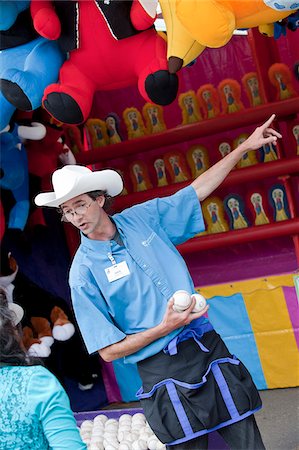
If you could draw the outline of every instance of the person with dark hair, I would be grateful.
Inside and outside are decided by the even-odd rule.
[[[28,356],[22,345],[21,337],[17,327],[22,317],[22,312],[14,307],[12,303],[8,302],[4,290],[0,288],[0,450],[51,450],[83,450],[87,448],[81,439],[69,402],[67,395],[55,376],[39,364],[39,362]]]
[[[208,432],[218,429],[232,449],[265,449],[253,414],[262,407],[260,397],[248,371],[236,357],[230,354],[224,343],[205,316],[208,306],[198,312],[192,312],[196,302],[194,295],[190,306],[182,312],[173,309],[174,303],[173,294],[178,290],[184,290],[191,294],[196,290],[185,263],[175,246],[205,230],[200,203],[214,191],[246,153],[268,143],[274,143],[282,136],[270,127],[275,115],[262,124],[238,147],[198,177],[188,186],[168,197],[154,199],[132,207],[112,216],[106,213],[106,196],[117,196],[123,189],[122,177],[114,170],[102,170],[93,172],[86,167],[69,165],[55,171],[52,177],[54,192],[39,193],[34,200],[38,206],[59,207],[65,219],[81,231],[81,243],[73,260],[69,280],[75,314],[89,353],[97,352],[107,362],[123,357],[126,363],[136,363],[143,383],[138,395],[150,426],[159,439],[171,449],[206,449],[208,444]]]

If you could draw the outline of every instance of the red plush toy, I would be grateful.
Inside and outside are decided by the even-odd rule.
[[[166,43],[153,27],[155,19],[155,2],[147,2],[143,8],[141,0],[122,0],[116,1],[104,0],[55,1],[33,0],[31,4],[31,12],[36,30],[43,36],[50,39],[60,31],[52,29],[57,26],[53,20],[49,23],[48,18],[50,6],[60,19],[61,27],[61,33],[58,41],[63,50],[69,52],[69,58],[60,68],[59,83],[48,86],[44,92],[43,103],[46,110],[55,118],[63,123],[76,124],[83,123],[87,119],[91,109],[94,92],[98,90],[111,90],[137,84],[140,92],[144,99],[162,105],[170,104],[176,97],[178,89],[178,79],[176,75],[168,72],[167,66]],[[147,10],[151,4],[152,11]]]
[[[63,128],[52,123],[53,119],[44,111],[37,111],[38,117],[46,128],[46,136],[40,141],[27,140],[25,144],[27,152],[28,164],[28,169],[33,192],[47,191],[51,190],[51,178],[52,174],[59,166],[69,164],[76,164],[75,157],[65,141]],[[41,208],[37,208],[31,213],[30,220],[30,225],[33,226],[38,224],[45,225],[44,217]]]

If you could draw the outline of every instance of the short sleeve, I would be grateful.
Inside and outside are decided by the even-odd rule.
[[[107,305],[99,290],[99,288],[93,284],[82,281],[79,286],[77,283],[74,287],[71,283],[71,294],[73,307],[77,322],[85,344],[89,353],[93,353],[103,348],[116,343],[124,339],[127,336],[115,326],[107,310]]]
[[[52,450],[83,450],[87,448],[80,436],[73,413],[70,406],[69,398],[61,385],[54,375],[50,373],[47,369],[37,366],[30,379],[28,386],[28,400],[34,412],[38,417],[42,425],[46,437]]]
[[[146,221],[158,221],[160,227],[164,230],[171,241],[175,245],[180,244],[199,233],[205,230],[204,222],[201,207],[195,191],[193,187],[190,185],[185,188],[181,189],[174,194],[163,198],[157,198],[132,208],[130,210]]]

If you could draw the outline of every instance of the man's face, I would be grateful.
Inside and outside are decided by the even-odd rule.
[[[69,200],[61,205],[61,208],[66,219],[86,235],[89,235],[99,228],[101,221],[102,216],[104,212],[102,208],[105,200],[104,196],[100,196],[95,200],[94,200],[86,194],[82,194]]]

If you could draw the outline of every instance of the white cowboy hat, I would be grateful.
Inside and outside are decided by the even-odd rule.
[[[37,206],[59,207],[63,203],[79,195],[96,190],[105,190],[109,196],[117,196],[123,189],[123,184],[122,179],[118,172],[109,169],[92,172],[90,169],[84,166],[76,165],[67,165],[55,171],[52,176],[52,184],[55,192],[39,193],[34,200]]]
[[[21,321],[24,315],[24,311],[22,307],[16,303],[8,302],[8,307],[11,312],[13,312],[13,322],[15,326]]]

